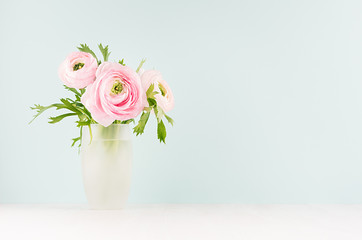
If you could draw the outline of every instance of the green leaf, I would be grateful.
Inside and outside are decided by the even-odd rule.
[[[53,124],[58,122],[62,120],[66,117],[77,115],[76,113],[66,113],[68,114],[63,114],[55,117],[51,117],[48,119],[50,119],[49,123]]]
[[[107,44],[104,48],[102,44],[99,44],[98,46],[103,56],[104,60],[104,61],[108,61],[109,56],[111,52],[108,52],[108,46]]]
[[[79,90],[65,86],[64,87],[75,94],[75,100],[68,98],[64,98],[60,99],[61,103],[58,103],[47,106],[35,105],[30,109],[38,111],[29,124],[37,117],[45,111],[50,108],[56,108],[56,110],[66,110],[70,111],[70,112],[53,117],[48,118],[50,119],[49,123],[53,124],[61,121],[65,118],[71,116],[78,116],[79,120],[80,121],[76,121],[77,125],[80,129],[80,136],[73,139],[72,147],[79,141],[79,148],[82,144],[82,129],[84,126],[88,126],[92,138],[92,135],[90,125],[97,122],[92,119],[91,114],[80,101],[81,96],[85,93],[86,89],[79,89]]]
[[[173,126],[174,122],[174,120],[170,117],[168,115],[164,114],[165,117],[169,123]]]
[[[124,66],[126,66],[126,64],[124,62],[124,57],[123,59],[119,61],[119,65],[120,64]]]
[[[73,92],[75,95],[80,97],[83,95],[74,88],[71,88],[65,85],[63,85],[65,88],[66,89],[69,91]]]
[[[157,104],[156,100],[151,98],[147,98],[147,100],[149,104],[150,107],[156,107],[157,105]]]
[[[146,93],[147,97],[150,96],[154,89],[154,84],[151,84],[149,88],[147,89]]]
[[[81,111],[85,116],[87,118],[90,120],[92,120],[91,114],[83,104],[79,102],[74,102],[75,107],[77,107],[79,111]]]
[[[134,132],[134,134],[135,132],[137,137],[140,134],[144,133],[144,130],[150,115],[150,112],[143,112],[137,125],[133,128]]]
[[[154,91],[154,84],[151,84],[149,88],[147,89],[146,94],[147,98],[155,99],[155,98],[154,96],[160,92]]]
[[[157,129],[158,139],[161,141],[159,142],[164,142],[165,144],[166,133],[166,129],[164,124],[162,120],[158,123]]]
[[[73,92],[75,95],[76,101],[80,102],[81,100],[82,93],[77,91],[77,89],[68,87],[65,85],[63,85],[65,88],[66,89],[69,91]]]
[[[77,47],[79,51],[90,53],[97,61],[98,62],[99,62],[97,57],[93,51],[86,45],[88,44],[80,44],[80,47]]]
[[[143,65],[146,61],[146,59],[142,59],[139,65],[136,70],[137,74],[139,72]]]
[[[82,112],[78,109],[80,108],[75,107],[71,102],[70,104],[69,100],[63,98],[59,100],[65,105],[65,108],[78,114],[82,114]]]
[[[65,108],[76,113],[81,116],[82,115],[90,120],[91,120],[91,115],[89,111],[85,108],[83,104],[74,102],[73,100],[66,98],[68,99],[62,99],[64,98],[60,99],[64,104],[66,106],[62,108]],[[83,107],[78,107],[81,106]]]
[[[63,104],[54,104],[47,106],[42,106],[38,104],[35,104],[34,107],[29,107],[33,110],[36,110],[37,112],[33,117],[33,118],[29,123],[29,124],[31,123],[40,115],[45,111],[50,108],[55,107],[56,109],[60,109]]]

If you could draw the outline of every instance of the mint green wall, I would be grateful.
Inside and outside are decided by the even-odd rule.
[[[137,203],[362,203],[362,2],[346,0],[269,1],[265,0],[248,1],[79,1],[1,1],[0,6],[0,99],[1,103],[0,172],[0,203],[20,203],[85,202],[81,178],[80,163],[77,150],[70,148],[71,139],[78,133],[71,119],[59,125],[49,125],[44,115],[31,125],[27,125],[33,114],[27,107],[35,103],[52,103],[66,94],[57,75],[58,64],[80,43],[87,43],[94,48],[98,42],[109,44],[112,52],[111,59],[117,60],[124,57],[128,65],[136,67],[140,58],[147,57],[146,68],[155,68],[161,71],[173,89],[177,106],[171,114],[177,124],[168,130],[167,146],[157,143],[154,121],[148,128],[145,135],[134,139],[133,181],[130,202]]]

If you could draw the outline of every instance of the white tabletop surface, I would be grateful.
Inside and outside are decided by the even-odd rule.
[[[125,210],[109,211],[89,210],[86,205],[17,205],[1,204],[0,209],[0,240],[20,239],[24,240],[35,239],[39,240],[44,239],[50,240],[59,239],[65,240],[74,239],[101,240],[122,239],[131,240],[143,239],[152,240],[205,239],[209,240],[218,239],[222,240],[237,239],[253,240],[258,239],[269,240],[273,239],[282,240],[322,240],[326,239],[349,240],[362,240],[362,205],[212,205],[179,204],[153,205],[130,205]]]

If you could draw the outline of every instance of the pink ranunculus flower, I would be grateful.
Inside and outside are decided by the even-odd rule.
[[[81,99],[81,101],[90,112],[95,120],[100,124],[106,127],[110,125],[115,120],[126,120],[134,118],[140,114],[144,106],[142,97],[144,93],[142,87],[139,75],[129,67],[117,63],[105,62],[98,67],[96,74],[96,81],[88,86],[84,94]]]
[[[95,75],[98,65],[97,61],[91,54],[84,52],[73,52],[67,56],[67,57],[60,66],[58,72],[59,76],[65,85],[71,88],[75,88],[80,89],[84,88],[95,81]]]
[[[156,70],[148,70],[143,72],[141,76],[141,80],[144,91],[147,91],[151,84],[154,84],[154,91],[156,91],[160,93],[155,95],[155,96],[158,106],[160,106],[164,112],[168,112],[174,108],[174,97],[172,92],[171,89],[167,83],[163,78],[160,72]],[[148,102],[146,100],[145,106],[147,107],[148,106]]]

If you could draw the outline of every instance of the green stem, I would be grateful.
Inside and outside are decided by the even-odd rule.
[[[146,60],[147,59],[142,59],[136,71],[138,74],[139,71],[142,67]]]
[[[90,140],[89,144],[91,144],[93,137],[91,128],[91,124],[88,125],[90,136]]]

